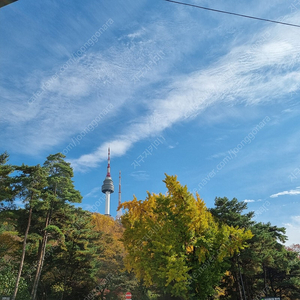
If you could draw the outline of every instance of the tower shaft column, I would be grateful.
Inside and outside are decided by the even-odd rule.
[[[106,200],[105,211],[105,215],[110,215],[110,192],[108,191],[106,191]]]

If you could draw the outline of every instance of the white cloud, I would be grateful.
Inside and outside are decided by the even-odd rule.
[[[99,145],[96,150],[72,160],[73,167],[83,170],[90,167],[95,167],[106,158],[106,148],[110,144],[115,156],[121,156],[137,141],[157,135],[178,122],[187,122],[204,112],[206,108],[221,102],[226,102],[232,105],[243,102],[248,105],[262,103],[299,89],[300,71],[290,71],[291,64],[296,68],[299,64],[297,57],[300,47],[300,40],[294,38],[295,33],[294,29],[271,26],[256,35],[245,44],[236,46],[213,64],[195,72],[178,76],[178,70],[171,69],[181,59],[180,54],[195,51],[197,45],[192,38],[199,25],[190,22],[189,30],[175,28],[167,21],[159,20],[123,36],[133,40],[129,44],[121,39],[105,51],[97,52],[93,49],[73,64],[29,107],[27,102],[31,95],[53,76],[42,72],[29,75],[25,80],[30,89],[24,91],[24,95],[5,91],[5,98],[0,116],[1,121],[8,124],[8,129],[4,136],[0,136],[10,144],[13,149],[33,154],[54,146],[63,145],[62,149],[70,142],[70,138],[77,134],[93,120],[103,107],[113,103],[115,109],[101,123],[115,118],[117,114],[122,114],[121,108],[130,106],[135,111],[142,106],[146,113],[140,117],[132,116],[132,122],[128,123],[105,143]],[[161,50],[166,54],[137,84],[132,79],[148,62],[150,57]],[[168,84],[161,84],[162,88],[157,88],[151,97],[151,102],[139,97],[139,92],[158,82],[168,82]],[[176,51],[172,51],[174,43],[184,33],[184,40]],[[60,68],[61,64],[53,68],[53,75]],[[21,99],[12,104],[10,99]],[[133,42],[138,36],[139,42]]]
[[[174,77],[168,87],[164,87],[157,96],[148,107],[148,115],[134,120],[134,124],[124,129],[122,136],[117,136],[109,143],[118,143],[123,144],[123,154],[137,141],[152,136],[157,135],[177,122],[189,121],[204,111],[208,107],[219,102],[229,102],[233,105],[242,101],[250,105],[277,99],[295,89],[299,89],[300,71],[289,71],[290,64],[299,65],[297,58],[300,41],[292,35],[285,35],[287,31],[275,26],[260,33],[255,40],[241,46],[235,47],[226,55],[213,65],[199,71],[178,78]],[[82,156],[77,160],[73,160],[74,166],[79,164],[83,167],[95,167],[102,159],[102,145],[96,151],[88,155],[89,159],[86,159],[87,155]],[[268,70],[273,67],[272,73]]]
[[[98,190],[99,192],[101,188],[100,187],[96,187],[94,188],[87,194],[82,197],[85,198],[92,197],[94,198],[98,197]]]
[[[279,196],[286,195],[300,195],[300,188],[298,187],[294,190],[285,191],[274,194],[273,194],[269,197],[274,198],[275,198]]]
[[[133,172],[130,174],[135,180],[140,181],[144,181],[149,180],[150,176],[149,175],[146,171],[137,171]]]
[[[289,223],[284,224],[284,225],[286,228],[286,233],[288,237],[288,241],[286,243],[288,246],[294,244],[300,244],[300,238],[299,234],[300,230],[300,216],[292,216],[291,218],[291,222]]]
[[[144,33],[145,35],[145,28],[142,28],[133,33],[127,35],[128,38],[133,39],[141,37]]]
[[[247,203],[252,203],[256,201],[254,200],[253,200],[245,199],[244,202]]]
[[[92,153],[83,155],[78,159],[73,159],[69,160],[71,163],[73,168],[79,170],[83,171],[87,170],[88,167],[95,167],[101,162],[107,160],[107,150],[109,146],[112,149],[111,152],[114,157],[118,157],[124,155],[129,148],[131,147],[132,141],[128,140],[128,137],[120,137],[120,139],[118,140],[108,141],[110,142],[105,143],[99,147],[98,147],[96,151]]]
[[[82,97],[86,97],[91,91],[90,83],[87,78],[82,77],[72,76],[71,74],[67,74],[70,76],[61,77],[63,78],[53,80],[51,85],[49,86],[48,91],[51,92],[59,94],[61,96],[70,97],[74,98],[74,97],[78,98]]]
[[[217,153],[213,155],[212,154],[209,158],[208,156],[208,159],[218,159],[222,157],[226,157],[224,156],[228,155],[228,152],[220,152],[218,153]]]

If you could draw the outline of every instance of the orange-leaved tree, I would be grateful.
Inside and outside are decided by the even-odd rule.
[[[98,242],[102,249],[102,250],[98,257],[98,261],[99,267],[98,271],[95,275],[97,284],[95,291],[97,295],[100,299],[124,299],[125,287],[125,283],[128,279],[126,275],[123,261],[125,250],[121,240],[124,229],[119,222],[108,216],[97,213],[92,214],[92,222],[94,226],[94,230],[101,233]]]

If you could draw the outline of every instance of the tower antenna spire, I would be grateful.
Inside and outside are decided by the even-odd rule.
[[[121,171],[119,171],[119,189],[118,202],[119,206],[121,203]]]
[[[108,160],[107,173],[106,177],[111,177],[110,170],[110,147],[108,147]]]
[[[119,171],[119,189],[118,202],[118,206],[122,205],[121,204],[121,171]],[[122,209],[123,208],[119,208],[117,211],[116,219],[119,220],[123,214]]]

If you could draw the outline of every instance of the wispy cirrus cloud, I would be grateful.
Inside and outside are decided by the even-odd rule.
[[[28,101],[33,93],[42,87],[65,62],[61,60],[53,63],[52,69],[33,71],[24,79],[22,92],[3,88],[3,98],[0,114],[0,122],[8,127],[5,133],[0,133],[0,137],[6,140],[8,145],[16,151],[33,154],[61,145],[62,150],[68,145],[71,137],[82,130],[98,115],[102,108],[112,103],[115,109],[100,121],[99,127],[121,117],[125,119],[125,125],[115,130],[109,139],[94,146],[92,151],[71,160],[73,166],[80,170],[96,166],[106,158],[106,149],[109,144],[117,157],[123,155],[138,141],[156,135],[179,122],[189,122],[204,112],[206,108],[219,103],[255,105],[278,99],[282,96],[300,89],[299,55],[300,41],[294,37],[298,33],[293,29],[272,25],[248,38],[245,43],[235,41],[232,48],[220,57],[214,52],[213,62],[207,65],[198,65],[182,73],[177,69],[177,65],[184,62],[188,54],[197,52],[201,42],[212,35],[212,31],[204,31],[196,42],[194,36],[198,34],[199,24],[198,20],[191,18],[186,21],[189,14],[182,10],[171,23],[162,16],[157,16],[149,22],[137,26],[114,41],[109,48],[98,51],[96,45],[65,70],[61,77],[53,81],[40,98],[28,106]],[[138,82],[134,82],[133,77],[144,68],[158,51],[165,53],[165,57],[148,71]],[[65,57],[71,45],[61,45]],[[123,109],[130,106],[130,114],[124,117]],[[293,15],[290,21],[299,19],[300,13]],[[151,95],[143,92],[151,87]],[[177,26],[176,22],[184,24],[181,28]],[[213,32],[218,39],[220,33]],[[104,34],[110,35],[110,28]],[[175,43],[178,47],[173,51]],[[12,104],[10,99],[16,99]]]
[[[11,148],[17,149],[22,152],[35,154],[41,151],[68,141],[69,137],[81,131],[108,105],[113,104],[114,108],[106,117],[102,119],[99,127],[106,122],[108,118],[113,118],[127,101],[132,98],[135,91],[145,84],[145,79],[156,75],[152,73],[146,74],[144,80],[134,84],[133,79],[138,70],[147,63],[150,57],[144,54],[151,49],[155,52],[154,47],[149,44],[136,46],[134,50],[121,45],[116,45],[100,53],[92,52],[85,55],[67,68],[59,78],[52,79],[52,77],[59,65],[53,67],[53,73],[37,71],[26,78],[26,85],[22,93],[2,87],[2,97],[0,113],[0,124],[7,124],[7,131],[0,133],[1,137],[7,141]],[[33,102],[29,101],[33,93],[42,88],[51,78],[51,84]],[[11,98],[16,100],[12,103]]]
[[[117,150],[120,155],[124,154],[135,142],[158,134],[177,123],[189,121],[205,111],[205,109],[213,105],[226,102],[232,105],[243,103],[247,105],[256,105],[272,101],[279,101],[280,97],[299,89],[300,71],[299,72],[300,59],[299,55],[300,41],[294,37],[297,31],[276,26],[271,26],[257,34],[253,39],[244,44],[235,46],[225,55],[217,60],[214,64],[192,73],[170,77],[170,83],[156,91],[155,97],[150,104],[146,104],[146,114],[139,118],[135,118],[133,122],[123,129],[123,133],[111,138],[109,144],[118,143],[121,151]],[[104,159],[103,155],[105,146],[101,144],[96,151],[72,160],[73,166],[79,168],[95,167]],[[152,78],[152,84],[156,80]],[[292,20],[297,19],[294,15]]]
[[[300,187],[297,187],[297,188],[293,190],[285,191],[274,194],[273,194],[269,197],[273,198],[276,198],[280,196],[287,195],[300,195]]]
[[[145,181],[149,180],[150,176],[149,175],[146,171],[135,171],[131,173],[130,176],[132,176],[135,180],[140,181]]]
[[[96,187],[94,188],[90,191],[90,192],[83,196],[83,198],[93,197],[94,198],[98,197],[98,193],[101,189],[100,187]]]

